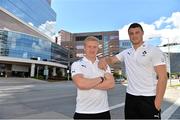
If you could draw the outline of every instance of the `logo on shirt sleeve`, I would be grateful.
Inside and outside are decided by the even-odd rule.
[[[130,55],[130,52],[128,52],[128,55]]]
[[[84,65],[80,65],[85,68],[87,67]]]

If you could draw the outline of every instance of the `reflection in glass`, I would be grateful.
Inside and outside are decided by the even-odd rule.
[[[20,33],[13,32],[9,31],[0,30],[0,55],[3,56],[15,57],[20,58],[24,58],[37,60],[50,61],[61,63],[65,63],[62,61],[67,61],[68,55],[68,53],[66,49],[48,40],[42,39],[32,36]]]

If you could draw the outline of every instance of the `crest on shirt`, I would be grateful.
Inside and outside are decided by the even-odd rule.
[[[142,54],[142,56],[146,56],[147,55],[147,51],[143,51]]]

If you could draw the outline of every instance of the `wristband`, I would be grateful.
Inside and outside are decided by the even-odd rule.
[[[104,77],[99,77],[101,78],[101,82],[99,83],[103,83],[104,79]]]

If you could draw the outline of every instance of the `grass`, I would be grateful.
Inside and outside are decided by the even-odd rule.
[[[175,84],[177,85],[171,85],[175,87],[177,86],[178,88],[180,85],[180,84]]]
[[[168,87],[180,87],[180,83],[176,84],[170,86],[169,84]]]

